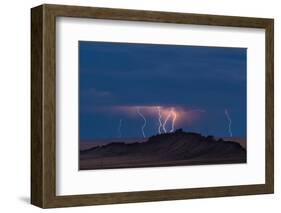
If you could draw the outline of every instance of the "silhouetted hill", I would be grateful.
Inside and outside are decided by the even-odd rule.
[[[213,136],[203,136],[197,133],[185,132],[180,129],[172,133],[168,133],[152,136],[145,142],[140,143],[138,142],[127,144],[123,142],[116,142],[105,145],[94,147],[80,152],[80,169],[92,169],[115,168],[138,167],[161,166],[184,165],[215,164],[238,163],[246,163],[246,150],[238,143],[221,139],[216,140]]]

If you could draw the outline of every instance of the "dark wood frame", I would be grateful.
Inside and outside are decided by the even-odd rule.
[[[118,9],[55,5],[42,5],[31,9],[31,119],[31,203],[37,206],[45,208],[90,205],[124,203],[169,200],[226,196],[246,195],[272,193],[274,192],[274,98],[274,20],[272,19],[241,17],[193,14],[162,12]],[[265,184],[251,185],[211,187],[205,188],[161,190],[153,191],[129,192],[80,195],[56,196],[56,94],[56,70],[55,66],[56,62],[56,17],[69,17],[103,19],[167,23],[188,24],[256,28],[260,28],[265,29],[266,35],[266,129],[266,169]]]

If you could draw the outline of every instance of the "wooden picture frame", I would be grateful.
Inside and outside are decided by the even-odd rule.
[[[31,104],[31,203],[39,207],[44,208],[77,206],[156,201],[214,197],[273,193],[274,189],[274,94],[274,19],[222,16],[148,11],[86,7],[74,6],[52,5],[45,4],[31,9]],[[86,18],[152,22],[220,26],[242,27],[253,28],[260,28],[265,29],[266,39],[266,137],[266,152],[265,184],[251,185],[228,186],[201,188],[148,191],[94,194],[88,194],[61,196],[56,196],[56,78],[56,17],[63,17]]]

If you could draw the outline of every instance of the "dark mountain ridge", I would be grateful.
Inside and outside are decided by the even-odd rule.
[[[180,129],[172,133],[168,133],[152,136],[145,142],[126,143],[122,142],[115,142],[104,145],[94,147],[86,150],[80,151],[80,169],[92,169],[115,168],[138,167],[161,166],[184,165],[213,164],[238,163],[246,163],[246,151],[239,143],[231,141],[225,141],[222,139],[216,139],[212,136],[202,136],[201,134],[189,132],[185,132]]]

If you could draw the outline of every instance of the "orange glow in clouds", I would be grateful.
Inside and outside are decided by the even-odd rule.
[[[151,117],[157,117],[158,119],[158,133],[161,134],[161,133],[174,132],[176,127],[179,126],[180,123],[184,122],[189,124],[189,125],[200,118],[201,113],[205,112],[205,110],[197,109],[188,109],[184,107],[164,106],[150,106],[144,105],[146,106],[124,106],[114,107],[114,111],[117,111],[122,112],[128,115],[135,116],[141,112],[143,117],[141,118],[144,119],[148,116]],[[141,129],[144,131],[144,128]]]

